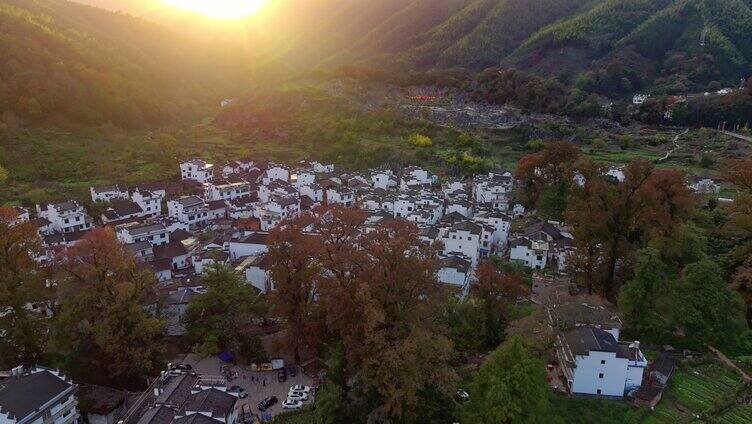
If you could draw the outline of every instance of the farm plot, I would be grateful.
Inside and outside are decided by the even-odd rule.
[[[732,393],[740,384],[738,376],[717,364],[707,364],[677,371],[672,378],[670,394],[676,401],[698,415],[707,410],[718,400]]]
[[[752,422],[752,405],[737,405],[727,411],[721,415],[717,417],[717,421],[722,424],[744,424]]]

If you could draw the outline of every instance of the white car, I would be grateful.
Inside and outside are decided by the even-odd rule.
[[[295,391],[298,392],[310,393],[311,389],[311,387],[302,385],[293,385],[295,386],[291,386],[289,390],[291,392]]]
[[[303,401],[303,402],[308,400],[308,394],[303,392],[291,390],[288,394],[288,400],[292,399],[295,400]]]
[[[299,400],[293,399],[286,399],[282,404],[282,408],[285,409],[298,409],[302,408],[303,404],[303,402]]]

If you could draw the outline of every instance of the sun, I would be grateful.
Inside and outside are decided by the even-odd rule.
[[[197,12],[212,18],[223,19],[239,19],[247,17],[258,11],[263,7],[267,0],[164,0],[168,5],[190,11]]]

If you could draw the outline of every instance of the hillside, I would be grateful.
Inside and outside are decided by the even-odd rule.
[[[325,61],[327,65],[355,60],[382,65],[425,68],[443,68],[460,67],[478,70],[491,66],[511,66],[547,75],[561,75],[572,78],[585,72],[583,83],[595,91],[607,94],[627,94],[642,88],[668,92],[700,91],[711,84],[736,85],[741,78],[752,74],[752,0],[485,0],[433,2],[431,13],[417,12],[428,7],[419,0],[402,0],[403,8],[386,18],[369,30],[362,30],[360,36],[349,31],[345,51]]]
[[[189,113],[220,96],[241,78],[242,62],[225,53],[231,49],[218,49],[210,43],[180,35],[158,25],[126,15],[58,0],[3,0],[0,5],[0,105],[6,126],[19,122],[84,125],[96,125],[110,122],[121,127],[130,128],[165,122]]]

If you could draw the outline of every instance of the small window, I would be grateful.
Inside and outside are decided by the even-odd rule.
[[[604,375],[603,373],[599,373],[599,379],[601,379],[605,376]]]
[[[601,389],[597,389],[597,394],[600,395],[602,391]]]
[[[604,364],[607,362],[604,360],[599,361],[602,363],[600,364]]]

